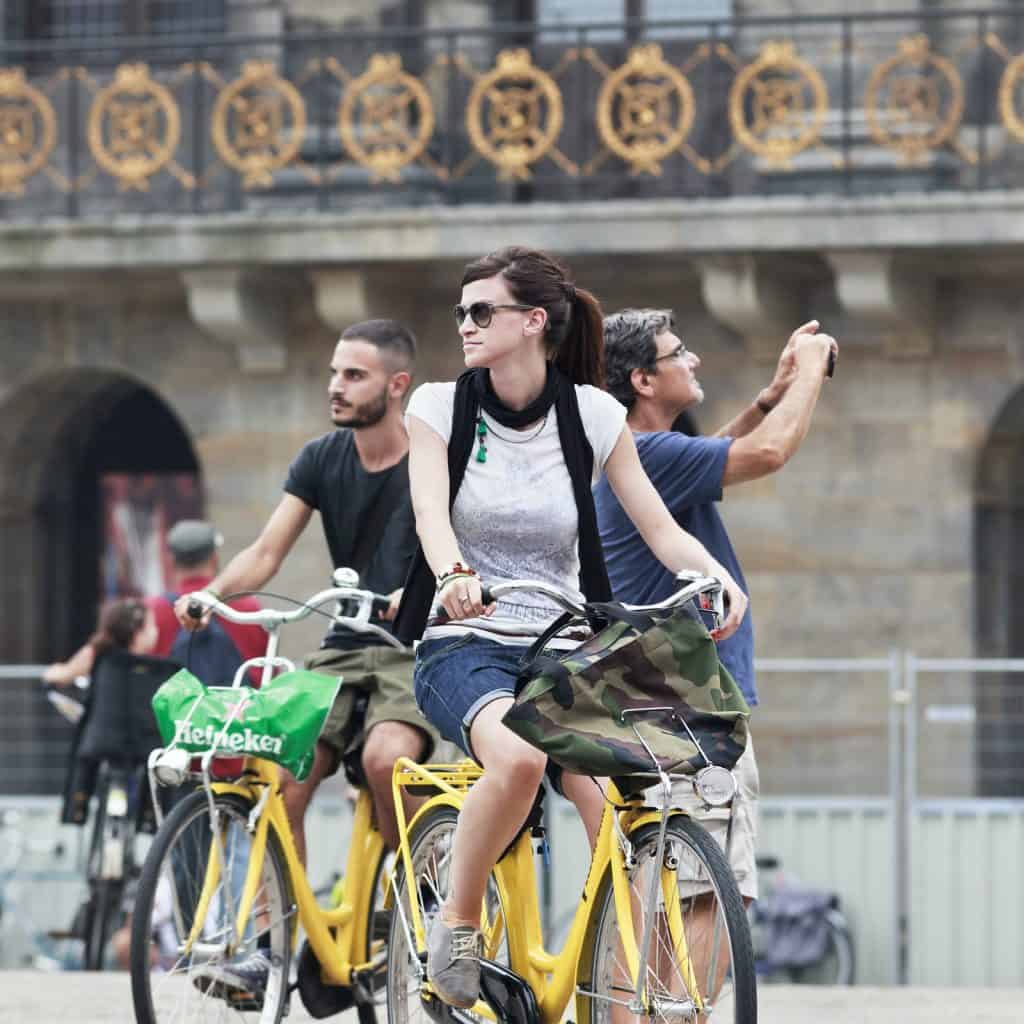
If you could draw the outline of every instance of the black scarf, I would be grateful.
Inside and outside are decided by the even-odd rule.
[[[588,601],[610,601],[612,595],[601,547],[591,486],[594,456],[582,423],[575,386],[567,376],[549,364],[544,390],[534,402],[521,411],[510,410],[501,403],[491,387],[489,371],[481,369],[465,371],[456,382],[451,435],[448,446],[448,463],[450,486],[449,511],[454,504],[476,439],[476,421],[481,407],[503,426],[519,429],[542,418],[553,405],[556,411],[559,436],[577,507],[579,527],[580,588]],[[422,636],[436,589],[436,580],[419,546],[413,558],[395,623],[394,633],[403,643],[410,644]]]

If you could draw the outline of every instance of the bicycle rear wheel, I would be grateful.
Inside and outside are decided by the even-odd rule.
[[[835,911],[830,911],[827,920],[827,939],[824,952],[820,960],[812,964],[791,967],[782,972],[782,981],[793,984],[838,985],[844,986],[853,985],[855,976],[855,954],[852,936],[842,915]]]
[[[167,1024],[170,1020],[280,1022],[286,1011],[293,925],[293,907],[285,860],[275,833],[269,832],[255,898],[240,940],[236,941],[235,917],[248,866],[251,842],[246,826],[251,803],[236,794],[215,795],[216,833],[212,832],[207,794],[200,790],[183,799],[165,819],[146,857],[133,914],[131,942],[131,975],[133,999],[137,1024]],[[237,964],[258,952],[270,961],[263,998],[244,997],[238,990],[210,982],[219,966]],[[213,850],[221,867],[215,885],[206,884]]]
[[[445,1009],[436,996],[423,994],[419,958],[410,941],[412,925],[409,890],[418,899],[421,917],[427,933],[450,889],[452,841],[459,816],[454,808],[442,805],[426,813],[417,824],[410,841],[415,887],[407,885],[404,871],[399,869],[395,881],[395,905],[392,913],[387,955],[387,1015],[389,1024],[431,1024],[438,1019],[436,1015]],[[508,920],[492,873],[488,881],[481,918],[484,943],[483,958],[509,967]],[[484,1020],[466,1011],[459,1011],[459,1017]],[[425,976],[425,961],[421,966]]]
[[[674,815],[667,824],[664,866],[675,874],[673,887],[684,941],[675,949],[669,918],[676,912],[660,897],[655,908],[646,977],[654,1021],[677,1024],[687,1021],[713,1021],[717,1024],[757,1024],[756,982],[749,928],[741,897],[728,864],[716,841],[701,826],[685,815]],[[601,884],[580,960],[579,989],[588,994],[577,996],[578,1024],[612,1024],[632,1018],[626,1006],[634,999],[634,988],[621,943],[610,870]],[[633,911],[633,927],[639,946],[650,911],[647,905],[652,870],[663,870],[655,861],[659,826],[655,823],[642,827],[631,835],[636,864],[628,873]],[[703,1003],[703,1012],[696,1012],[696,1003]]]
[[[120,923],[123,906],[126,873],[130,867],[129,848],[129,821],[127,815],[127,799],[123,778],[106,764],[100,772],[101,782],[97,792],[96,809],[87,864],[89,895],[85,934],[84,967],[91,972],[104,969],[108,943]]]
[[[108,944],[118,925],[124,893],[123,882],[99,880],[91,883],[85,940],[84,968],[90,971],[101,971],[105,964],[105,954]]]

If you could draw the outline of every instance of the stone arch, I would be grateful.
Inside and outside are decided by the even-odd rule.
[[[100,589],[99,567],[101,539],[99,480],[103,473],[181,472],[195,474],[198,493],[202,494],[200,470],[191,439],[170,405],[145,382],[121,372],[88,368],[64,368],[28,380],[0,406],[0,621],[0,663],[41,663],[68,656],[87,638],[94,625]],[[5,788],[11,792],[46,792],[58,787],[66,746],[56,720],[34,687],[7,688],[0,695],[3,718],[19,731],[19,747],[35,764],[4,765]]]
[[[974,614],[975,649],[979,657],[1024,658],[1024,388],[1009,397],[994,420],[978,461],[974,489],[974,526],[973,547],[975,587]],[[978,674],[975,678],[977,795],[1018,797],[1024,790],[1024,676],[1018,673]]]

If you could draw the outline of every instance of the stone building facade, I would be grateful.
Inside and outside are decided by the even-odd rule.
[[[477,145],[468,129],[395,173],[353,159],[327,174],[343,147],[333,118],[308,122],[295,159],[270,167],[268,182],[246,181],[243,163],[181,196],[165,168],[131,187],[101,173],[77,195],[66,133],[54,145],[48,171],[21,180],[10,156],[0,227],[0,663],[37,663],[64,655],[89,632],[97,589],[96,479],[106,470],[195,472],[229,555],[252,538],[278,498],[288,463],[305,440],[327,429],[327,365],[337,332],[358,319],[389,315],[409,323],[421,341],[420,380],[451,378],[462,364],[450,312],[463,262],[509,242],[539,246],[561,253],[609,311],[625,305],[672,306],[688,346],[700,353],[707,400],[695,415],[700,429],[714,430],[754,398],[792,328],[813,317],[841,341],[842,355],[800,454],[777,476],[730,491],[721,507],[750,583],[760,657],[884,657],[895,647],[934,657],[1024,655],[1017,464],[1024,452],[1024,335],[1021,326],[1024,208],[1011,62],[1024,46],[1005,26],[929,21],[944,6],[920,2],[903,21],[851,29],[842,22],[723,22],[677,36],[650,34],[693,82],[731,75],[708,100],[720,113],[694,115],[693,131],[652,170],[629,136],[587,176],[590,121],[572,137],[571,79],[557,79],[568,126],[562,159],[489,166],[485,150],[457,188],[445,148]],[[289,78],[309,100],[310,32],[384,31],[365,41],[363,63],[335,79],[332,103],[368,61],[407,25],[425,33],[418,57],[438,125],[457,125],[497,41],[466,43],[476,68],[458,92],[435,55],[462,44],[460,35],[429,35],[436,26],[500,26],[530,6],[467,0],[406,5],[225,0],[225,32],[260,58],[289,63]],[[832,678],[774,673],[761,679],[759,754],[774,792],[884,793],[888,695],[877,673]],[[932,702],[976,707],[975,727],[936,726],[926,735],[928,776],[937,793],[1018,793],[1024,737],[1016,678],[960,675],[933,682]],[[8,711],[21,725],[0,756],[30,760],[22,790],[51,786],[45,721],[33,695],[6,695]],[[297,597],[323,586],[328,574],[325,545],[311,529],[272,587]],[[885,12],[887,4],[707,3],[705,17]],[[593,39],[605,76],[576,86],[590,101],[645,32],[628,26]],[[903,84],[873,106],[863,101],[874,68],[894,57]],[[535,44],[536,65],[555,70],[575,39],[555,35]],[[694,55],[705,40],[728,39],[729,58],[711,73]],[[214,110],[212,95],[180,118],[184,153],[196,124]],[[97,97],[118,61],[113,56],[83,84]],[[752,96],[730,108],[733,83],[751,67]],[[74,109],[61,81],[46,79],[58,115]],[[316,626],[285,640],[292,655],[316,642]],[[758,108],[773,83],[791,98]],[[900,95],[918,112],[918,122],[900,121]],[[821,109],[809,65],[830,92]],[[226,89],[241,56],[209,88]],[[956,84],[936,56],[953,53]],[[537,0],[533,16],[560,10]]]

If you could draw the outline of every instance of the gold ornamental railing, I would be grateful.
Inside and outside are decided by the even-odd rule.
[[[5,218],[293,210],[440,203],[812,193],[860,194],[911,190],[1009,188],[1024,185],[1024,19],[1015,8],[965,13],[703,22],[628,23],[565,27],[533,25],[391,35],[287,36],[273,38],[125,40],[116,45],[6,46],[0,49],[0,208]]]

